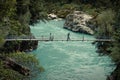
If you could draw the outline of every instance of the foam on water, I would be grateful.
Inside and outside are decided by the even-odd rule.
[[[114,68],[113,64],[108,56],[98,56],[98,53],[95,52],[95,46],[90,43],[92,42],[73,42],[69,41],[64,42],[60,41],[62,42],[39,42],[39,45],[37,50],[33,51],[33,53],[37,55],[38,60],[40,60],[40,64],[45,68],[45,72],[42,73],[36,78],[33,80],[106,80],[106,76],[110,74],[110,72],[112,72]],[[53,34],[56,39],[56,37],[58,38],[63,37],[64,39],[69,31],[71,35],[71,38],[79,39],[82,38],[83,35],[82,34],[72,32],[62,28],[63,26],[64,20],[59,21],[51,20],[51,21],[44,23],[45,22],[41,22],[32,27],[31,25],[31,30],[36,37],[39,37],[43,35],[47,36],[51,33]],[[93,39],[93,36],[88,35],[84,35],[86,39]]]

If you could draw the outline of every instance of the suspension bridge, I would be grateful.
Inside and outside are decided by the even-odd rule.
[[[84,37],[83,37],[79,39],[78,38],[76,39],[68,37],[62,38],[58,37],[60,38],[47,37],[38,37],[34,38],[9,38],[4,40],[7,41],[88,41],[95,42],[93,41],[102,42],[113,42],[115,40],[109,39],[88,39]]]

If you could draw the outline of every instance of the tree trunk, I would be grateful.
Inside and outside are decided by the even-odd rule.
[[[0,56],[0,61],[1,59],[4,63],[5,64],[5,68],[9,68],[18,72],[23,75],[28,76],[30,74],[30,70],[24,66],[20,65],[13,60],[12,58]]]

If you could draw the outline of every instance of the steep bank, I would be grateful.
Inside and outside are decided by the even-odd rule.
[[[93,34],[94,32],[90,26],[86,24],[88,23],[87,22],[91,19],[92,19],[92,16],[86,14],[80,11],[75,11],[72,13],[67,15],[66,20],[64,26],[64,28],[68,29],[72,31],[77,32],[89,34]]]
[[[1,17],[1,23],[0,28],[1,28],[0,32],[3,34],[2,38],[17,38],[15,37],[21,38],[19,37],[26,38],[35,38],[33,34],[32,36],[30,29],[29,24],[32,24],[38,20],[40,15],[37,14],[41,13],[36,11],[40,9],[35,8],[41,4],[35,4],[37,3],[41,3],[37,1],[33,1],[35,2],[33,4],[31,0],[23,1],[18,1],[18,0],[15,2],[16,1],[11,2],[7,1],[9,2],[5,1],[1,2],[1,4],[2,6],[2,3],[6,5],[3,6],[3,9],[9,6],[9,4],[13,4],[11,8],[11,6],[7,9],[6,10],[9,10],[10,8],[10,11],[5,11],[10,13],[8,14],[7,12],[6,15]],[[0,48],[0,52],[6,52],[21,51],[27,51],[32,50],[37,48],[37,46],[38,42],[36,41],[21,41],[17,42],[17,41],[15,42],[5,42],[3,46]],[[5,15],[4,10],[0,11],[3,12]],[[34,12],[33,10],[34,8]],[[11,16],[10,14],[11,12]],[[3,15],[2,13],[1,15]],[[33,8],[30,8],[31,7]]]
[[[108,76],[107,80],[120,80],[120,63],[118,64],[117,65],[117,66],[113,72],[112,72],[110,76]]]
[[[37,48],[38,42],[36,41],[5,41],[6,38],[35,38],[32,34],[29,26],[30,22],[32,25],[35,21],[36,23],[38,19],[40,19],[38,14],[40,14],[40,12],[38,8],[38,5],[40,8],[40,4],[38,3],[42,3],[38,0],[0,0],[0,80],[30,80],[38,74],[44,69],[38,64],[38,60],[34,56],[30,54],[27,54],[23,51],[32,51],[32,50]],[[37,3],[39,4],[36,4]],[[33,8],[30,8],[31,7]]]

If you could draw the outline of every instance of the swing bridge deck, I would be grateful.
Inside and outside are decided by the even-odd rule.
[[[37,38],[33,39],[29,38],[24,39],[18,38],[14,38],[16,39],[5,39],[5,41],[91,41],[104,42],[113,42],[115,40],[109,39],[84,39],[86,38],[80,39],[64,39],[66,38],[60,39],[62,38],[58,39],[52,39],[52,40],[48,38]]]

